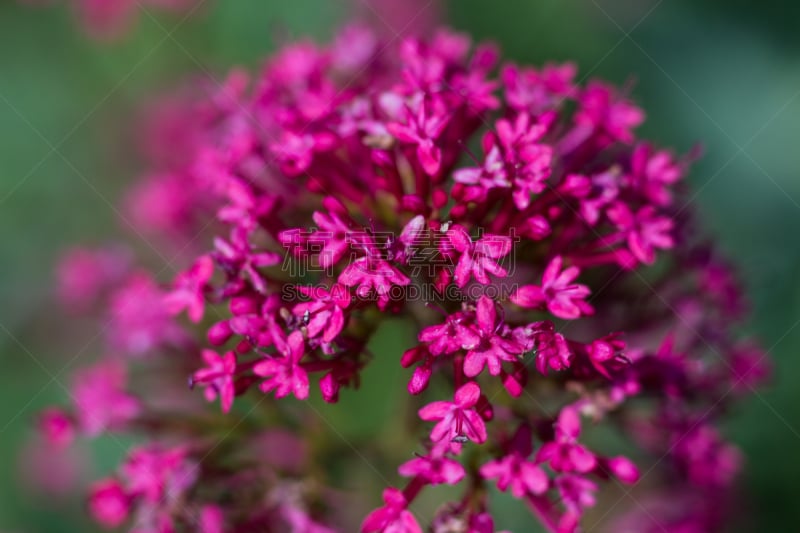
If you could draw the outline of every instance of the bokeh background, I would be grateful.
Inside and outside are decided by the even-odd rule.
[[[706,151],[689,177],[696,193],[691,201],[708,229],[740,268],[755,314],[748,328],[759,335],[774,359],[774,382],[734,412],[724,430],[747,454],[742,504],[750,519],[736,521],[733,531],[797,531],[800,523],[800,303],[800,89],[800,3],[792,1],[700,0],[456,0],[435,4],[431,4],[450,26],[499,43],[508,57],[531,63],[571,60],[580,65],[580,74],[633,83],[635,99],[649,112],[643,134],[684,152],[700,141]],[[6,0],[0,6],[0,533],[93,531],[83,516],[80,494],[56,497],[37,493],[30,480],[31,423],[38,409],[62,399],[70,371],[101,349],[96,333],[88,328],[66,322],[52,299],[52,267],[59,252],[71,244],[107,242],[126,232],[113,203],[140,170],[133,127],[142,102],[188,75],[222,76],[233,64],[256,68],[261,58],[283,42],[303,35],[326,40],[362,0],[294,0],[288,3],[259,0],[209,0],[190,16],[143,13],[126,37],[103,45],[88,38],[63,2],[42,8]],[[355,423],[339,412],[343,432],[370,432],[385,417],[386,385],[372,390],[371,410]],[[99,440],[85,458],[98,476],[110,470],[121,452],[118,445]],[[404,380],[387,369],[383,379]],[[147,255],[147,245],[127,235]]]

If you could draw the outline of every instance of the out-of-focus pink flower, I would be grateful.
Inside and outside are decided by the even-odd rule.
[[[167,345],[181,345],[186,339],[184,332],[174,323],[170,314],[164,304],[164,293],[151,277],[145,274],[139,273],[130,277],[123,286],[116,290],[111,298],[111,319],[108,329],[109,342],[112,348],[132,357],[140,357],[151,355],[157,349]]]
[[[655,209],[651,206],[647,206],[634,213],[623,203],[617,203],[608,210],[608,216],[626,236],[629,249],[638,260],[646,264],[652,264],[655,260],[655,249],[671,249],[674,245],[674,241],[670,233],[674,225],[672,219],[657,215]]]
[[[150,504],[158,506],[167,505],[174,501],[178,501],[186,490],[194,484],[198,474],[197,466],[188,456],[187,452],[183,447],[167,448],[157,445],[148,445],[134,449],[129,455],[121,470],[129,494],[142,498]]]
[[[224,533],[225,529],[225,520],[223,511],[218,505],[206,505],[201,509],[200,516],[200,533]]]
[[[74,378],[71,389],[76,415],[81,431],[90,436],[96,436],[110,429],[117,430],[123,428],[141,413],[141,404],[136,398],[125,391],[127,383],[127,372],[120,360],[105,360],[92,367],[80,371]]]
[[[57,289],[59,300],[65,308],[80,312],[86,311],[98,302],[99,298],[115,284],[120,282],[129,270],[131,261],[130,254],[123,249],[114,248],[102,249],[74,248],[66,252],[61,258],[57,268]]]
[[[491,461],[483,465],[480,469],[481,476],[486,479],[497,479],[498,490],[505,491],[510,487],[514,498],[521,498],[527,493],[535,495],[541,494],[549,488],[549,480],[543,469],[531,461],[526,460],[517,453],[511,453],[500,459]]]
[[[591,82],[581,94],[579,98],[580,107],[576,119],[579,124],[589,125],[608,134],[612,139],[630,143],[633,139],[632,129],[640,125],[644,120],[645,116],[642,110],[623,98],[616,94],[613,88],[601,82]]]
[[[48,408],[40,413],[38,419],[38,428],[46,442],[58,448],[64,448],[73,442],[75,434],[74,422],[66,412],[57,408]]]
[[[465,475],[465,471],[461,464],[454,460],[445,456],[431,455],[416,457],[398,467],[398,471],[402,476],[409,477],[419,476],[427,481],[430,485],[445,484],[456,484],[461,481]]]
[[[641,143],[636,147],[631,156],[631,178],[634,182],[635,187],[641,190],[644,195],[658,205],[664,206],[670,204],[672,200],[672,194],[669,188],[681,179],[684,173],[683,165],[677,162],[669,151],[663,150],[656,150],[648,143]]]
[[[176,314],[185,309],[191,321],[196,322],[202,319],[205,305],[205,294],[210,288],[209,283],[214,271],[214,264],[210,256],[204,255],[197,259],[191,267],[177,276],[172,289],[165,297],[164,303],[171,314]]]
[[[407,508],[408,503],[402,492],[395,488],[385,488],[383,494],[384,506],[370,513],[364,520],[361,527],[361,533],[422,533],[422,530],[412,513]]]
[[[142,5],[134,0],[73,0],[75,10],[86,30],[91,37],[102,40],[111,40],[119,37],[131,29],[139,9],[147,9],[186,10],[194,4],[197,0],[143,0]]]
[[[130,514],[131,502],[131,497],[124,489],[120,482],[113,478],[110,478],[96,482],[91,488],[88,503],[90,513],[94,519],[101,525],[106,528],[115,528],[121,526],[128,518]]]
[[[543,443],[536,456],[537,462],[548,462],[550,467],[557,472],[576,472],[583,473],[588,472],[594,468],[597,460],[593,453],[577,442],[580,432],[580,423],[578,411],[573,407],[566,407],[561,410],[555,428],[555,441]]]

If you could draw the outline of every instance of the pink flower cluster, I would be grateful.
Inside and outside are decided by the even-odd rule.
[[[269,59],[252,84],[238,70],[220,87],[194,88],[151,134],[177,140],[126,200],[131,218],[171,256],[193,256],[172,280],[162,283],[133,268],[124,273],[104,255],[73,254],[64,269],[62,289],[69,306],[106,290],[108,358],[75,377],[71,411],[48,411],[41,424],[52,445],[66,446],[76,431],[91,437],[105,431],[137,431],[155,442],[133,453],[116,476],[96,485],[89,506],[99,523],[112,526],[135,519],[135,531],[162,532],[203,523],[201,531],[347,531],[319,468],[297,468],[315,459],[301,456],[288,467],[258,452],[265,427],[254,423],[232,428],[236,446],[215,444],[228,417],[207,413],[184,388],[166,384],[170,368],[229,414],[241,404],[267,409],[261,419],[305,433],[290,410],[274,410],[286,396],[302,401],[317,393],[328,403],[355,392],[370,358],[365,346],[383,321],[400,316],[419,324],[418,337],[407,351],[374,354],[408,369],[408,397],[419,418],[410,430],[423,438],[415,456],[398,467],[405,484],[384,489],[382,505],[363,519],[362,532],[415,533],[423,528],[411,505],[435,484],[460,485],[464,492],[429,519],[432,531],[494,532],[496,521],[488,496],[491,486],[524,502],[547,530],[574,533],[606,485],[633,485],[653,511],[634,510],[618,519],[634,531],[711,531],[719,529],[740,457],[714,427],[726,405],[766,376],[764,356],[752,341],[740,339],[735,326],[745,308],[728,267],[696,234],[679,201],[688,161],[635,136],[645,114],[620,90],[599,80],[578,84],[574,65],[548,65],[539,69],[501,62],[496,48],[443,29],[428,41],[409,38],[389,48],[367,29],[351,26],[326,48],[306,41],[290,45]],[[628,440],[629,457],[602,440],[584,438],[597,427],[613,428]],[[126,366],[138,371],[137,395],[126,387]]]

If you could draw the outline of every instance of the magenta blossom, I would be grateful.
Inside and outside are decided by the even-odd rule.
[[[464,374],[468,377],[476,377],[487,365],[490,374],[496,376],[500,374],[502,361],[516,362],[523,351],[523,347],[513,339],[508,330],[503,331],[502,322],[498,324],[498,319],[495,307],[495,302],[485,296],[478,301],[475,312],[476,320],[475,329],[478,337],[478,341],[464,347],[467,351],[464,361]]]
[[[544,443],[537,453],[536,458],[538,462],[548,462],[551,468],[558,472],[575,472],[584,473],[593,469],[596,464],[596,457],[587,449],[577,442],[580,432],[580,422],[578,412],[575,407],[566,407],[561,410],[555,428],[555,441]]]
[[[169,504],[180,499],[181,495],[193,485],[197,476],[197,467],[188,456],[187,450],[180,447],[167,449],[154,445],[134,449],[121,469],[121,473],[126,483],[127,491],[131,494],[144,499],[147,504],[159,506]]]
[[[421,528],[411,512],[407,510],[408,503],[402,492],[394,488],[386,488],[383,493],[384,507],[375,510],[364,519],[361,528],[361,533],[423,533]]]
[[[398,138],[401,142],[416,145],[416,155],[424,171],[430,175],[436,175],[440,168],[442,155],[441,150],[436,144],[436,140],[447,125],[447,118],[442,109],[432,109],[434,105],[418,99],[402,106],[402,122],[393,122],[388,124],[387,128],[391,134]]]
[[[230,351],[221,356],[211,350],[203,350],[202,354],[207,366],[196,371],[192,376],[191,381],[192,385],[197,384],[205,387],[205,396],[208,401],[214,401],[219,395],[223,412],[228,412],[232,406],[235,393],[234,380],[237,370],[236,353]]]
[[[587,286],[573,283],[581,271],[576,267],[568,267],[561,272],[563,257],[557,256],[552,259],[543,273],[541,286],[531,285],[521,287],[511,298],[515,304],[528,308],[534,308],[545,305],[552,314],[562,319],[575,319],[583,315],[590,315],[594,312],[592,308],[585,300],[591,292]]]
[[[350,303],[349,293],[340,286],[334,286],[330,291],[323,288],[316,288],[298,287],[298,291],[305,297],[311,300],[307,302],[301,302],[294,306],[292,311],[295,316],[302,319],[307,328],[308,336],[312,338],[319,336],[326,342],[330,342],[334,340],[344,327],[345,323],[344,311]]]
[[[496,261],[509,254],[511,247],[511,240],[508,236],[492,235],[484,235],[474,242],[463,227],[455,225],[446,232],[450,245],[460,254],[454,273],[456,284],[460,287],[464,287],[468,282],[471,276],[480,283],[485,285],[491,283],[488,274],[498,277],[506,277],[507,271]]]
[[[275,398],[282,398],[291,393],[298,399],[302,400],[307,398],[309,393],[309,384],[308,375],[299,362],[305,354],[305,343],[302,336],[299,332],[293,332],[285,339],[279,334],[275,335],[273,339],[278,352],[273,356],[267,356],[256,364],[253,369],[256,375],[267,378],[261,383],[260,387],[263,392],[275,391]]]
[[[481,393],[480,389],[476,383],[470,382],[464,385],[455,392],[453,402],[437,401],[430,404],[419,410],[419,417],[424,420],[437,422],[431,432],[430,437],[432,441],[437,442],[447,438],[454,439],[465,437],[474,442],[480,443],[485,441],[487,436],[485,423],[475,408]]]
[[[40,413],[38,421],[38,428],[46,442],[58,448],[63,448],[72,443],[75,436],[75,429],[73,421],[65,411],[55,408],[49,408]]]
[[[119,429],[126,426],[138,416],[142,409],[140,403],[136,398],[125,391],[127,380],[126,368],[119,361],[108,360],[80,372],[73,381],[71,392],[75,405],[78,422],[85,433],[94,436],[98,435],[109,429]]]
[[[669,249],[673,247],[674,241],[670,234],[674,224],[671,219],[663,216],[657,216],[655,209],[651,206],[644,207],[634,214],[624,203],[617,203],[609,209],[608,216],[626,236],[629,249],[638,260],[646,264],[652,264],[655,260],[655,248]]]
[[[461,464],[454,460],[444,456],[428,455],[417,457],[403,464],[398,468],[398,472],[405,477],[410,477],[419,476],[427,481],[430,485],[445,484],[457,484],[465,477],[465,471]]]
[[[517,453],[512,453],[501,459],[491,461],[483,465],[480,469],[480,475],[486,479],[497,479],[498,490],[505,491],[510,487],[514,498],[522,498],[526,493],[536,495],[544,493],[549,488],[549,480],[543,469],[531,461],[526,460]]]
[[[186,308],[189,317],[194,323],[202,319],[205,306],[205,294],[210,288],[209,282],[214,271],[214,263],[210,256],[201,256],[187,271],[180,274],[176,279],[173,290],[165,296],[165,304],[169,312],[175,314]]]
[[[432,355],[450,354],[468,346],[473,346],[480,342],[480,336],[470,325],[470,319],[469,315],[463,312],[457,312],[450,315],[444,324],[429,326],[421,331],[418,338],[420,342],[428,343],[427,348]]]
[[[127,494],[121,484],[116,479],[107,479],[96,482],[92,487],[90,491],[89,502],[89,509],[92,516],[99,524],[106,528],[116,528],[123,524],[127,519],[130,513],[131,501],[131,496]]]

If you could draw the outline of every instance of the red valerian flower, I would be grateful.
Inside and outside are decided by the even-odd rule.
[[[484,235],[474,242],[463,227],[456,225],[447,230],[447,236],[450,244],[460,255],[455,269],[454,276],[456,283],[459,287],[464,287],[473,276],[479,283],[486,285],[490,283],[489,274],[499,277],[506,277],[507,270],[500,266],[497,261],[507,255],[511,249],[511,238],[507,236],[495,235]]]
[[[638,260],[646,264],[652,264],[655,260],[655,248],[668,249],[674,247],[674,241],[670,234],[674,224],[672,219],[662,216],[658,216],[654,206],[645,206],[635,213],[631,212],[630,208],[622,203],[615,203],[608,211],[608,216],[626,237],[629,249]]]
[[[299,362],[305,354],[305,342],[301,333],[296,331],[284,338],[282,333],[276,332],[273,341],[278,352],[275,356],[267,356],[255,365],[253,370],[256,375],[267,378],[261,383],[260,387],[263,392],[275,391],[275,398],[283,398],[291,393],[298,399],[302,400],[307,398],[309,393],[309,382],[308,375]]]
[[[585,300],[591,293],[590,289],[584,285],[573,283],[580,273],[579,268],[572,266],[561,271],[563,260],[561,256],[557,256],[552,259],[543,273],[541,286],[529,285],[521,287],[512,295],[511,300],[522,307],[535,308],[545,305],[552,314],[562,319],[575,319],[583,315],[589,315],[593,314],[593,309]]]
[[[475,408],[481,395],[480,387],[475,382],[468,382],[455,392],[453,402],[437,401],[430,404],[419,410],[419,417],[424,420],[437,422],[431,432],[430,437],[432,441],[437,442],[447,438],[454,439],[465,437],[474,442],[481,443],[485,441],[487,436],[485,423]]]
[[[514,340],[509,329],[503,327],[502,322],[498,323],[498,319],[495,307],[495,302],[484,295],[477,303],[475,314],[475,326],[473,330],[477,335],[477,342],[463,346],[467,351],[464,361],[464,374],[468,377],[476,377],[487,365],[490,374],[496,376],[500,374],[502,361],[516,362],[523,351],[523,347]]]
[[[465,471],[462,465],[456,461],[448,457],[435,454],[429,454],[429,455],[417,457],[403,464],[397,470],[402,476],[409,477],[419,476],[431,485],[444,484],[457,484],[465,477]]]
[[[83,370],[75,376],[71,389],[71,393],[74,400],[78,422],[85,433],[95,436],[100,434],[109,429],[119,429],[124,427],[138,416],[142,410],[140,402],[136,398],[125,391],[127,380],[127,370],[121,362],[114,360],[108,360]]]
[[[235,352],[230,351],[221,356],[211,350],[202,350],[202,356],[207,366],[196,371],[191,378],[192,384],[199,384],[205,388],[205,396],[208,401],[214,401],[219,395],[223,412],[227,413],[232,406],[235,393],[234,380],[237,368],[236,356]]]
[[[214,264],[211,256],[205,255],[197,259],[191,267],[176,278],[173,290],[165,296],[164,303],[170,313],[177,314],[185,308],[191,321],[196,322],[202,319],[205,305],[205,293],[210,290],[209,282],[214,272]]]
[[[99,524],[106,528],[116,528],[123,524],[127,519],[130,513],[131,503],[131,496],[127,494],[121,484],[113,478],[111,478],[95,482],[90,490],[89,503],[89,509],[92,516]]]
[[[498,490],[505,491],[510,487],[514,498],[521,498],[527,493],[538,495],[543,493],[549,488],[549,480],[543,469],[533,462],[526,460],[517,453],[510,453],[502,458],[488,462],[480,468],[480,475],[486,479],[497,479]]]
[[[342,286],[334,285],[330,291],[321,287],[298,287],[297,290],[305,297],[311,300],[307,302],[300,302],[291,310],[295,316],[302,319],[307,329],[307,333],[310,338],[321,336],[324,342],[332,342],[342,330],[345,324],[344,310],[350,303],[350,295]]]
[[[580,432],[580,423],[578,411],[573,407],[566,407],[561,410],[555,428],[555,441],[544,443],[537,453],[536,458],[538,462],[548,462],[551,468],[558,472],[576,472],[583,473],[591,471],[596,465],[596,457],[587,449],[577,442]]]
[[[408,502],[401,491],[395,488],[385,488],[383,493],[384,507],[378,509],[369,514],[364,520],[361,527],[361,533],[422,533],[422,530],[412,513],[407,508]]]
[[[435,142],[447,125],[448,117],[439,101],[427,102],[421,99],[413,99],[402,107],[402,122],[394,122],[387,124],[388,131],[402,142],[416,144],[416,153],[422,167],[428,175],[436,175],[440,168],[442,155],[441,150]]]

